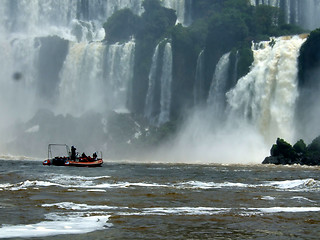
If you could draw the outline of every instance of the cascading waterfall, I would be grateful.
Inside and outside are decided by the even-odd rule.
[[[169,121],[170,119],[171,94],[172,74],[172,52],[171,43],[167,42],[164,49],[163,63],[161,79],[161,90],[160,109],[160,113],[158,123],[160,125],[165,123]]]
[[[216,116],[217,119],[223,117],[225,106],[225,97],[226,87],[228,79],[228,74],[230,62],[230,52],[225,54],[220,58],[220,59],[216,66],[214,74],[212,80],[207,101],[208,106],[212,109],[212,113]]]
[[[149,76],[148,92],[147,93],[145,105],[144,116],[148,119],[150,123],[156,125],[160,125],[170,120],[171,95],[172,73],[172,54],[171,43],[167,42],[163,49],[163,55],[160,59],[160,52],[161,46],[164,42],[161,42],[156,46],[152,60],[152,64]],[[160,95],[159,99],[156,97],[159,91]]]
[[[248,74],[238,80],[237,84],[225,95],[227,101],[225,119],[218,119],[212,113],[212,106],[196,108],[183,125],[174,142],[173,146],[167,146],[163,154],[170,153],[166,157],[187,161],[225,163],[260,163],[270,150],[270,145],[279,137],[283,138],[290,142],[295,139],[294,114],[298,94],[297,79],[297,59],[300,47],[305,40],[303,36],[277,38],[251,45],[254,56],[254,61]],[[228,54],[225,54],[220,60],[216,68],[215,78],[220,75],[222,81],[223,70],[228,64]],[[219,94],[214,98],[213,92],[220,89],[221,85],[216,84],[211,87],[211,93],[213,104],[220,104]]]
[[[105,44],[97,43],[88,44],[84,42],[80,43],[70,42],[69,51],[61,72],[61,82],[59,86],[59,99],[58,101],[57,112],[65,114],[67,113],[78,116],[89,110],[100,111],[106,110],[101,107],[105,101],[102,97],[105,84],[103,80],[103,57],[105,49]]]
[[[194,104],[195,106],[199,104],[204,94],[203,92],[204,90],[204,50],[202,50],[199,55],[197,61],[196,71],[194,87],[193,86]]]
[[[127,98],[129,90],[129,83],[133,75],[133,71],[134,49],[135,45],[134,41],[127,42],[129,43],[108,45],[98,42],[89,44],[84,42],[80,43],[71,42],[69,52],[62,70],[59,96],[59,103],[57,109],[57,113],[69,113],[75,116],[79,116],[87,111],[104,112],[107,110],[114,110],[124,112],[128,112],[127,107]]]
[[[304,28],[312,30],[316,28],[320,27],[320,17],[319,13],[320,9],[320,0],[251,0],[251,4],[255,6],[256,5],[262,4],[280,8],[282,8],[285,14],[286,18],[286,22],[289,23],[296,24]]]
[[[264,137],[267,143],[271,143],[278,137],[286,138],[289,141],[293,141],[295,137],[294,126],[294,118],[295,104],[298,96],[297,81],[297,59],[301,45],[306,40],[302,37],[298,36],[286,37],[272,39],[268,41],[252,45],[252,49],[254,56],[254,62],[249,73],[240,79],[234,89],[227,93],[227,97],[230,109],[229,115],[231,119],[241,118],[247,120],[253,124]]]
[[[108,99],[108,104],[115,110],[119,112],[128,112],[128,102],[132,87],[131,84],[133,75],[134,57],[135,46],[135,42],[136,41],[132,40],[128,42],[123,44],[117,44],[109,45],[105,56],[106,60],[105,65],[105,75],[104,77],[107,82],[108,90],[107,94],[112,97]],[[107,93],[105,91],[104,95]]]
[[[89,39],[91,40],[103,38],[100,33],[101,25],[104,22],[117,10],[125,8],[129,8],[136,14],[140,15],[143,11],[141,0],[134,1],[128,0],[115,1],[113,0],[107,0],[103,1],[99,0],[86,0],[82,1],[74,0],[67,0],[63,1],[49,0],[44,1],[40,0],[1,0],[0,10],[4,13],[5,25],[9,32],[23,32],[39,36],[56,35],[71,40],[75,40],[74,38],[75,32],[81,31],[90,31],[92,36],[97,36],[97,38]]]
[[[144,111],[144,117],[150,121],[148,122],[154,122],[155,120],[153,119],[155,114],[155,99],[156,83],[157,73],[157,69],[159,54],[159,44],[158,44],[155,49],[152,59],[152,63],[148,79],[149,77],[148,89],[146,97],[146,99]]]

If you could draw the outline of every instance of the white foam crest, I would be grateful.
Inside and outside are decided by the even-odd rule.
[[[283,190],[300,191],[317,190],[320,188],[320,182],[315,180],[311,178],[307,179],[301,179],[293,180],[275,181],[267,182],[267,183],[262,185],[267,186],[272,186],[277,188]]]
[[[299,200],[297,201],[301,202],[305,201],[310,202],[317,202],[312,200],[311,200],[305,197],[299,196],[293,196],[295,197],[291,197],[291,199],[295,200]]]
[[[5,190],[17,191],[20,190],[25,190],[29,188],[45,187],[52,186],[61,186],[61,185],[54,183],[53,183],[46,181],[40,181],[36,180],[32,181],[31,180],[28,180],[14,184],[7,183],[3,184],[0,185],[0,189]]]
[[[27,237],[41,237],[57,235],[66,234],[77,234],[86,233],[98,230],[101,230],[112,225],[107,223],[110,216],[108,215],[106,216],[99,216],[77,217],[65,217],[62,221],[60,216],[53,217],[57,220],[51,221],[44,221],[37,223],[33,224],[21,225],[4,225],[0,230],[1,234],[0,238]]]
[[[181,188],[187,188],[202,189],[221,188],[227,187],[234,188],[234,187],[239,188],[244,188],[249,187],[252,185],[242,183],[224,182],[223,183],[209,182],[194,181],[190,181],[188,182],[182,183],[176,187]]]
[[[275,197],[269,196],[265,196],[261,197],[262,200],[266,200],[271,201],[275,200]]]
[[[124,182],[120,182],[118,183],[106,183],[95,185],[94,188],[121,188],[138,187],[169,187],[169,185],[153,183],[143,183],[145,182],[138,183]]]
[[[118,214],[123,215],[173,215],[210,215],[219,214],[223,213],[228,212],[232,209],[230,208],[224,208],[204,207],[178,207],[174,208],[166,207],[156,207],[154,208],[145,208],[141,209],[141,212],[123,212]]]
[[[249,208],[245,210],[249,210],[252,214],[266,213],[293,213],[312,212],[318,212],[320,211],[320,207],[271,207],[269,208]]]
[[[49,180],[56,181],[60,180],[71,181],[78,180],[89,181],[98,180],[108,178],[110,178],[111,177],[107,175],[103,176],[86,176],[68,175],[60,174],[56,174],[52,176],[54,177],[49,178],[51,179]]]
[[[118,207],[103,205],[95,205],[91,206],[87,204],[79,204],[71,202],[62,202],[60,203],[46,204],[42,204],[42,207],[56,207],[61,209],[72,210],[94,210],[92,209],[100,210],[104,210],[117,209]]]

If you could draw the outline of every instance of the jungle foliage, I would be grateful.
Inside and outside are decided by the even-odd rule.
[[[298,141],[292,146],[284,140],[279,138],[277,139],[276,144],[273,145],[270,151],[271,156],[266,158],[263,162],[265,164],[280,164],[284,165],[289,164],[314,165],[320,165],[320,136],[316,138],[307,146],[302,139]]]

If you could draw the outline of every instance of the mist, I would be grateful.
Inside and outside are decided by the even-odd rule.
[[[316,68],[308,72],[308,78],[310,82],[305,86],[301,87],[299,100],[297,105],[296,112],[297,134],[300,138],[304,139],[309,143],[315,138],[319,136],[320,130],[320,126],[319,122],[320,116],[320,80],[320,68]]]
[[[156,153],[151,156],[161,162],[192,163],[202,163],[209,164],[213,163],[224,164],[255,164],[260,163],[268,154],[270,146],[264,140],[258,130],[244,121],[240,120],[228,119],[222,122],[215,119],[207,108],[201,108],[193,111],[184,123],[179,130],[177,135],[168,143],[161,147]]]

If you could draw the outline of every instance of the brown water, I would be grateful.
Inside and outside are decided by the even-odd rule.
[[[43,166],[37,161],[0,160],[0,238],[79,239],[278,239],[319,239],[320,205],[320,168],[295,166],[291,167],[282,166],[250,165],[246,166],[236,165],[185,165],[163,164],[134,164],[106,163],[100,168],[82,168]]]

